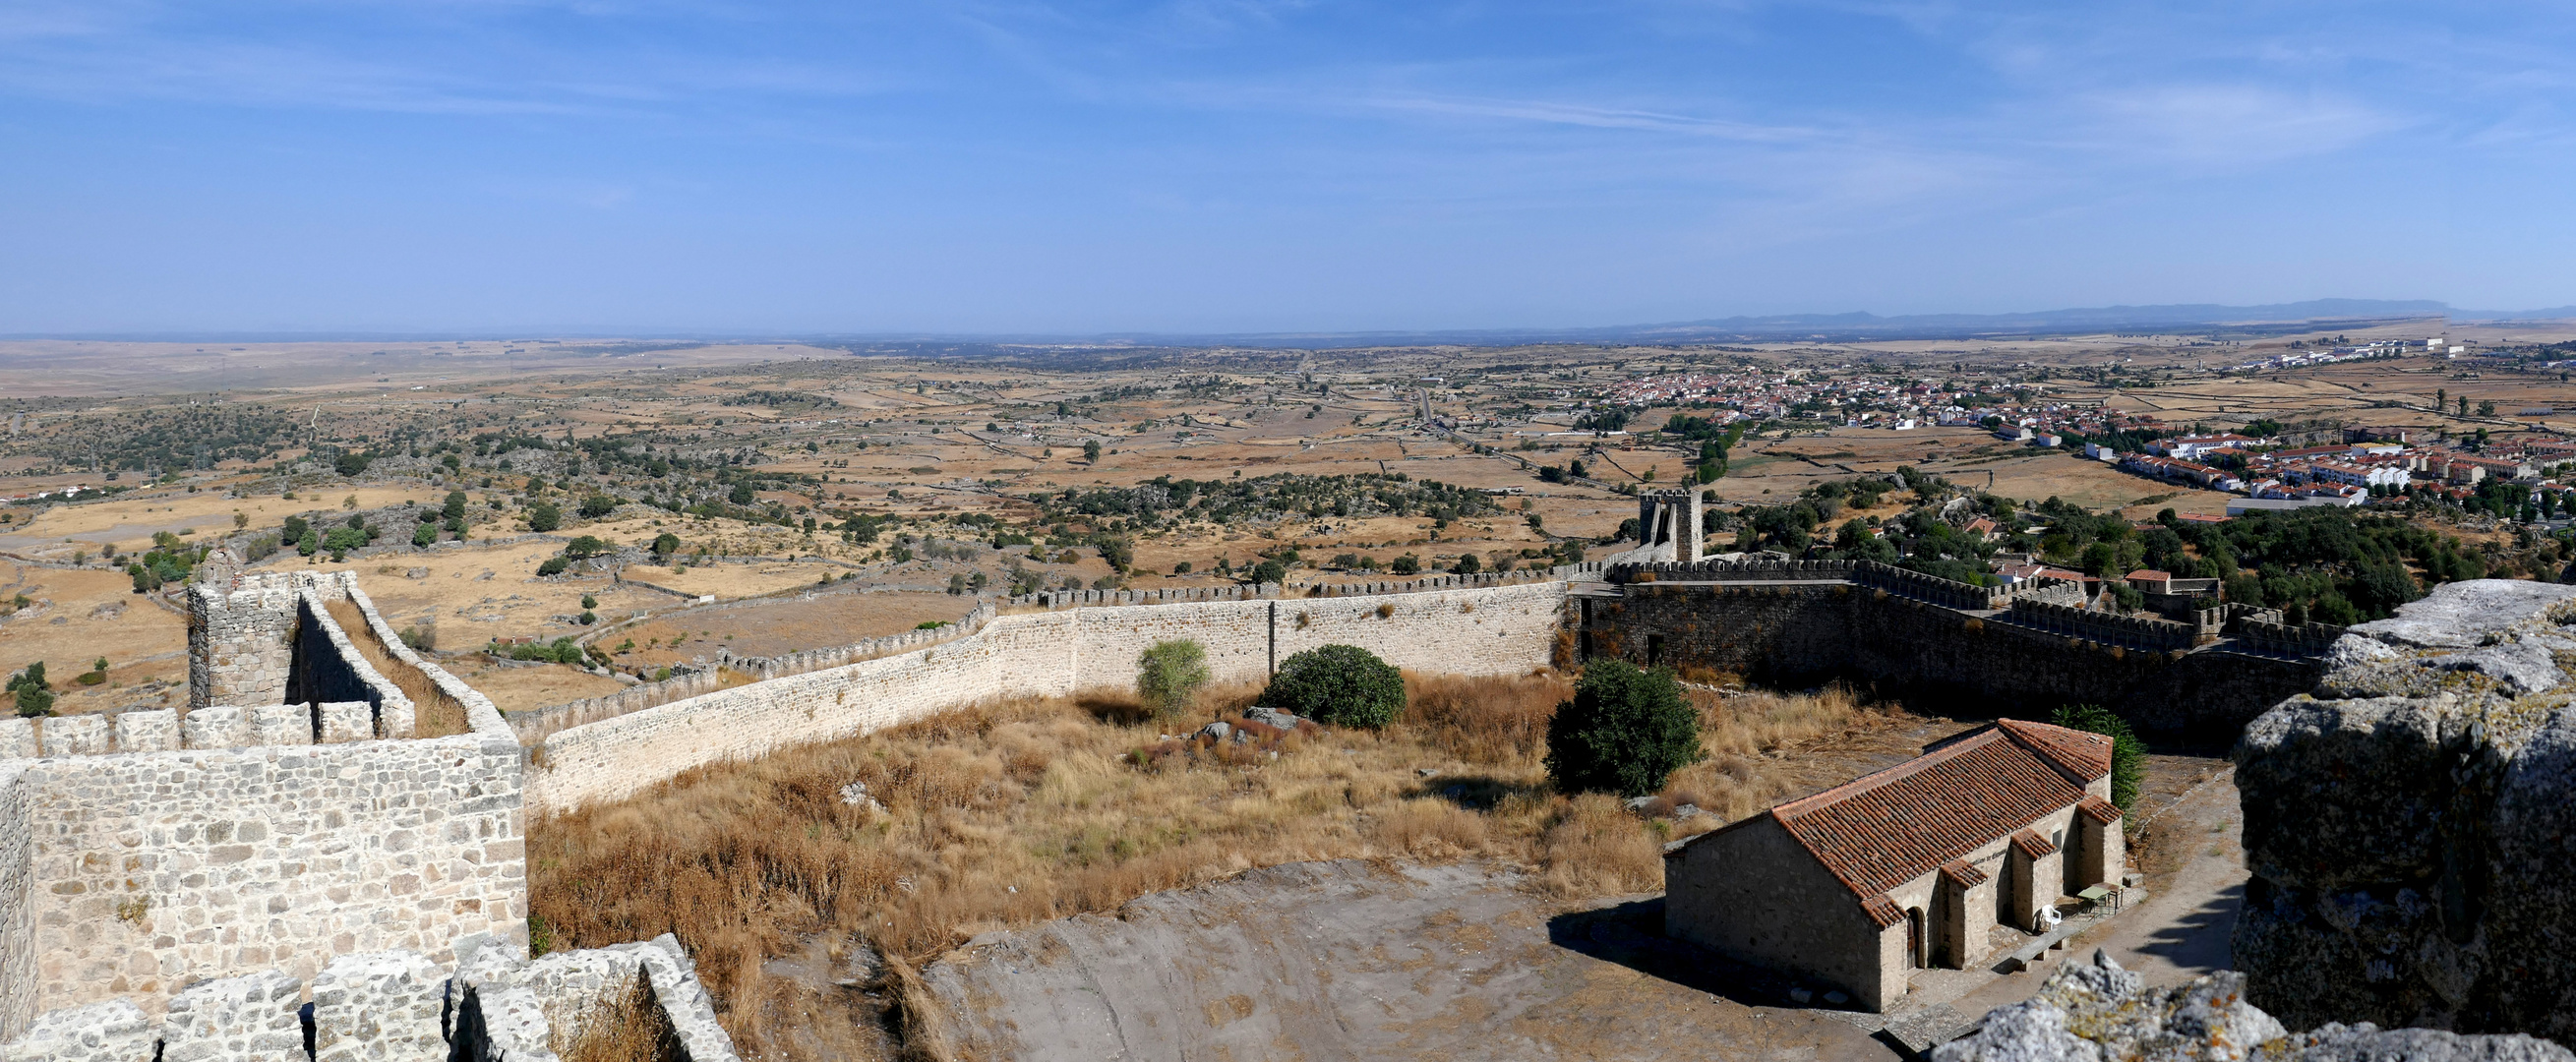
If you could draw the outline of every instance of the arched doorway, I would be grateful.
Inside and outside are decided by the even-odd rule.
[[[1924,969],[1926,965],[1924,950],[1925,940],[1925,916],[1922,908],[1917,907],[1906,910],[1906,969]]]

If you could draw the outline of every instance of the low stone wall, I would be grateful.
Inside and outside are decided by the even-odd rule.
[[[1218,680],[1257,680],[1295,651],[1335,642],[1361,645],[1400,667],[1448,673],[1509,674],[1549,665],[1560,627],[1566,583],[1497,580],[1500,585],[1400,594],[1279,600],[1240,595],[1198,602],[1082,607],[1075,595],[1038,595],[1029,602],[1048,611],[994,616],[946,642],[916,651],[740,686],[561,731],[537,746],[527,795],[531,810],[551,811],[622,798],[699,765],[759,756],[785,747],[855,736],[991,697],[1069,695],[1091,686],[1129,686],[1139,654],[1156,641],[1184,637],[1200,641]]]
[[[445,1062],[450,1059],[549,1062],[582,1049],[590,1038],[608,1034],[608,1022],[629,1021],[660,1030],[688,1062],[732,1062],[737,1057],[694,970],[675,940],[667,935],[651,943],[560,953],[524,964],[494,946],[470,953],[454,974],[419,953],[401,950],[338,956],[310,980],[310,1008],[304,1003],[306,979],[274,970],[198,982],[178,994],[158,1021],[128,1000],[47,1011],[0,1051],[7,1062],[230,1062],[235,1059],[304,1060],[311,1062]]]

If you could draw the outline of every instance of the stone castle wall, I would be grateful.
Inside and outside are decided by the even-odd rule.
[[[1492,585],[1373,596],[1217,600],[1168,604],[1085,607],[991,617],[966,634],[922,650],[741,686],[565,730],[544,739],[529,779],[528,805],[541,812],[625,797],[695,766],[762,755],[782,748],[864,734],[959,705],[996,697],[1069,695],[1086,688],[1132,684],[1137,657],[1155,641],[1191,637],[1206,647],[1211,669],[1220,681],[1261,680],[1278,658],[1335,641],[1367,647],[1400,666],[1451,673],[1508,674],[1548,665],[1554,650],[1567,585],[1560,582],[1503,582]]]
[[[273,970],[308,979],[339,955],[401,947],[448,962],[456,938],[481,932],[525,947],[521,747],[486,698],[400,647],[348,573],[296,574],[191,589],[191,647],[205,649],[189,712],[54,718],[0,730],[0,752],[33,758],[0,758],[0,1040],[24,1032],[35,1013],[116,999],[138,1000],[156,1011],[190,982]],[[322,606],[333,599],[356,602],[380,643],[467,706],[469,734],[415,741],[409,699],[360,655]],[[222,703],[301,688],[353,698],[320,704]]]
[[[2320,672],[2313,660],[2188,649],[2190,628],[2170,623],[2102,617],[2103,622],[2048,629],[2014,621],[2034,606],[2017,600],[2009,611],[1979,615],[1947,604],[1957,592],[1911,596],[1911,581],[1890,581],[1896,589],[1803,572],[1790,578],[1727,582],[1629,582],[1617,597],[1591,597],[1578,602],[1584,650],[1591,655],[1733,672],[1761,681],[1795,685],[1836,677],[1856,678],[1887,695],[1951,706],[1968,715],[2044,715],[2067,703],[2103,703],[2148,730],[2225,736],[2279,701],[2313,686]],[[2040,613],[2058,617],[2059,607],[2038,605]]]

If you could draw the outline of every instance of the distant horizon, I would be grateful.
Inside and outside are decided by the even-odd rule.
[[[1794,341],[1786,332],[1819,328],[1866,329],[1874,341],[1959,337],[1964,330],[1990,329],[1998,339],[2095,334],[2107,329],[2142,328],[2182,331],[2241,326],[2358,325],[2437,319],[2477,323],[2576,320],[2576,305],[2512,311],[2468,310],[2429,300],[2320,299],[2274,304],[2122,304],[2002,313],[1938,313],[1879,315],[1866,310],[1762,315],[1602,325],[1192,333],[1134,329],[1096,332],[944,333],[913,331],[768,331],[756,329],[470,329],[403,331],[352,330],[0,333],[4,342],[236,343],[378,343],[552,341],[759,343],[973,343],[1003,345],[1207,346],[1260,340],[1292,347],[1298,339],[1328,341],[1442,342],[1477,346],[1629,339],[1640,342],[1712,342],[1667,333],[1725,332],[1765,342]]]

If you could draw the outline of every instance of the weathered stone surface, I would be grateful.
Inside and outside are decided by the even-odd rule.
[[[441,1024],[447,976],[424,956],[410,951],[344,956],[332,962],[314,981],[314,1062],[442,1062],[449,1052]]]
[[[47,1013],[36,1019],[22,1037],[0,1047],[0,1062],[154,1062],[159,1044],[159,1027],[131,1001],[120,1000]]]
[[[2576,586],[2490,580],[2446,585],[2387,620],[2361,625],[2328,656],[2334,666],[2314,694],[2291,698],[2250,725],[2236,750],[2250,881],[2234,934],[2234,964],[2248,976],[2251,999],[2296,1026],[2341,1021],[2576,1038],[2576,774],[2576,691],[2564,670],[2576,657]]]
[[[172,999],[164,1025],[162,1062],[230,1062],[237,1059],[282,1059],[303,1053],[303,1037],[299,1014],[302,983],[284,972],[269,972],[201,982]]]
[[[2032,999],[1991,1011],[1979,1032],[1936,1049],[1934,1062],[2241,1062],[2258,1058],[2271,1062],[2568,1062],[2576,1057],[2553,1043],[2522,1035],[2470,1036],[2425,1029],[2382,1030],[2374,1026],[2329,1024],[2307,1033],[2294,1033],[2246,999],[2243,974],[2221,973],[2169,988],[2145,989],[2140,979],[2097,951],[2091,964],[2070,964],[2053,975]]]

